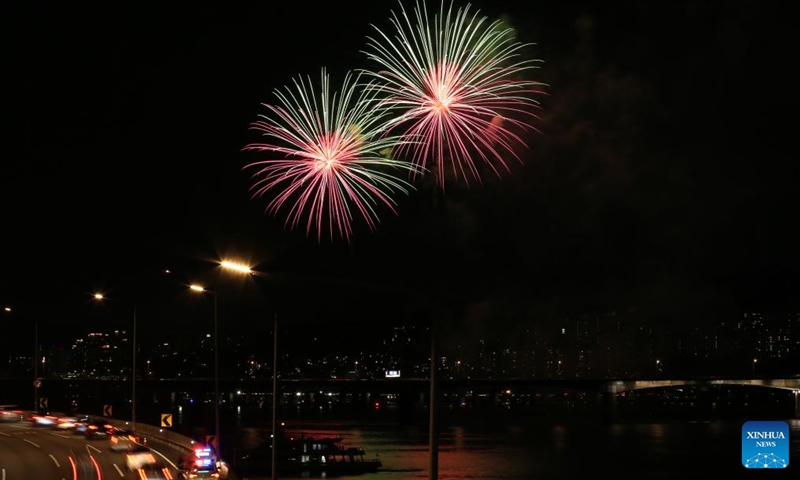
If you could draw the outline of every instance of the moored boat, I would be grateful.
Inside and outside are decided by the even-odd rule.
[[[382,463],[378,457],[368,458],[363,448],[359,447],[346,446],[342,444],[343,439],[338,437],[315,438],[311,437],[290,438],[279,434],[277,456],[278,463],[277,470],[286,473],[323,473],[327,476],[360,474],[376,472],[382,467]],[[271,449],[268,447],[244,456],[240,460],[237,468],[243,472],[254,473],[267,473],[271,468]]]

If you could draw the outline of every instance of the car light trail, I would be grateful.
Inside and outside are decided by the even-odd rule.
[[[72,456],[69,456],[68,458],[70,462],[72,468],[73,476],[73,480],[77,480],[78,477],[76,464]]]
[[[94,457],[95,456],[90,455],[89,457],[91,461],[94,465],[97,473],[97,480],[102,480],[102,473],[98,463],[97,462]]]

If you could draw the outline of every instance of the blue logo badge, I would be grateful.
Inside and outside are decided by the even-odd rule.
[[[786,468],[789,463],[789,428],[787,423],[783,421],[748,421],[742,425],[742,463],[745,468],[761,469],[768,468]]]

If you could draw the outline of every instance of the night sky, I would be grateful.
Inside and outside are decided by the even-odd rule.
[[[222,311],[231,325],[251,323],[269,313],[273,300],[292,322],[424,320],[428,292],[443,284],[457,323],[498,329],[575,313],[618,310],[658,322],[714,321],[741,310],[800,308],[799,200],[796,113],[798,109],[795,26],[800,8],[791,2],[617,1],[613,2],[501,1],[473,3],[490,17],[504,16],[534,57],[545,61],[533,78],[548,85],[521,164],[502,178],[486,177],[483,185],[448,188],[445,206],[431,214],[426,188],[401,200],[399,216],[384,211],[376,233],[359,223],[350,245],[284,229],[282,219],[265,215],[266,199],[250,199],[250,174],[241,167],[258,158],[240,150],[260,137],[248,129],[272,94],[299,74],[317,75],[323,65],[334,75],[370,66],[362,52],[373,23],[386,28],[395,2],[266,2],[114,4],[91,8],[72,3],[25,2],[25,7],[3,5],[5,141],[0,173],[2,268],[0,272],[0,302],[13,306],[18,323],[39,317],[53,333],[105,325],[136,302],[142,305],[142,321],[167,329],[187,326],[168,321],[184,310],[199,319],[209,308],[180,285],[189,279],[216,283]],[[212,261],[230,256],[273,274],[257,283],[220,276]],[[90,294],[96,290],[112,291],[111,314],[91,303]]]

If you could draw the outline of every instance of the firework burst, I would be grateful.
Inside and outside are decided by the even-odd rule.
[[[360,88],[359,75],[347,74],[339,92],[331,92],[329,76],[323,68],[319,87],[315,88],[309,77],[297,77],[291,85],[275,91],[277,103],[265,105],[268,112],[250,126],[269,138],[266,142],[246,145],[245,150],[268,153],[269,158],[248,164],[244,168],[256,168],[252,190],[254,198],[274,193],[267,206],[267,212],[275,214],[287,209],[286,225],[294,229],[304,221],[307,235],[316,229],[319,242],[324,231],[329,231],[332,240],[336,234],[348,241],[351,235],[354,212],[361,216],[372,230],[378,222],[377,207],[382,204],[396,212],[392,194],[409,192],[410,184],[401,178],[418,169],[407,161],[393,160],[386,154],[403,141],[385,133],[387,111],[379,105],[371,88]]]
[[[443,189],[447,171],[468,183],[470,179],[482,180],[476,161],[486,163],[496,175],[509,168],[505,158],[506,152],[519,161],[514,147],[525,144],[514,130],[531,128],[526,121],[537,117],[534,113],[539,104],[534,98],[543,84],[525,79],[525,75],[538,64],[538,60],[523,60],[520,53],[526,45],[515,41],[514,31],[498,20],[493,22],[466,7],[453,12],[452,3],[447,10],[443,1],[438,13],[431,20],[423,3],[417,2],[412,18],[402,6],[399,14],[392,13],[393,34],[388,34],[373,26],[378,34],[368,39],[366,55],[380,65],[380,69],[369,73],[386,106],[396,112],[386,128],[421,140],[399,144],[398,154],[410,153],[412,163],[418,167],[428,167],[438,172],[438,182]]]

